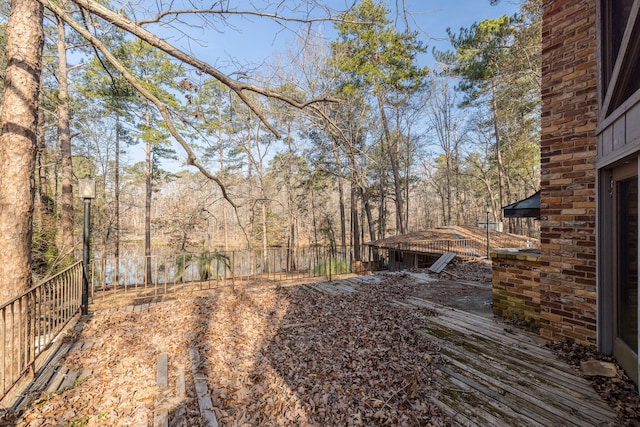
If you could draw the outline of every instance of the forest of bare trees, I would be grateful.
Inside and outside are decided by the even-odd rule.
[[[19,265],[0,268],[1,299],[15,292],[15,283],[30,283],[29,274],[46,275],[68,264],[79,253],[82,222],[81,199],[73,196],[78,178],[96,178],[98,194],[92,205],[92,250],[99,255],[119,256],[123,248],[149,253],[272,247],[332,246],[347,247],[393,235],[445,225],[478,223],[490,210],[493,221],[501,221],[501,207],[535,193],[539,184],[540,0],[522,0],[520,14],[482,21],[468,28],[450,32],[450,49],[432,52],[437,64],[429,69],[421,58],[430,53],[427,39],[401,18],[412,11],[399,11],[395,2],[360,0],[347,10],[333,10],[308,0],[281,9],[279,1],[257,9],[244,2],[214,1],[206,7],[191,4],[104,2],[89,0],[14,0],[0,13],[0,67],[4,70],[0,146],[0,251]],[[239,14],[278,22],[297,40],[260,67],[220,69],[171,42],[183,38],[199,42],[192,29],[199,35],[235,30],[228,20]],[[505,231],[532,233],[532,224],[505,222]],[[332,28],[332,40],[315,31],[318,21]]]

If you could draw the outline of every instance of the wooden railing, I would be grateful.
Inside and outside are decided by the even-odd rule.
[[[31,371],[38,356],[46,350],[70,320],[80,313],[82,285],[82,262],[77,262],[63,271],[45,280],[18,296],[0,306],[0,399],[2,399],[23,376]]]

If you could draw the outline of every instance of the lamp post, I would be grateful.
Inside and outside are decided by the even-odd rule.
[[[89,288],[88,277],[89,259],[90,237],[90,207],[91,199],[95,198],[95,179],[88,177],[78,180],[79,196],[83,199],[84,205],[84,216],[83,239],[83,273],[82,296],[82,315],[88,315],[88,294]]]
[[[491,212],[489,208],[487,208],[486,215],[486,231],[487,235],[486,242],[487,240],[486,247],[487,255],[487,259],[490,259],[490,226],[489,217]]]

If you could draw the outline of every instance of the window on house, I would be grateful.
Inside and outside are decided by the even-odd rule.
[[[639,32],[640,28],[635,25],[636,21],[633,9],[633,0],[601,0],[601,35],[602,47],[601,52],[602,76],[603,100],[607,115],[612,112],[640,88],[640,76],[637,72],[640,62],[640,46],[631,43],[623,49],[625,31],[629,31],[633,34]],[[615,65],[619,62],[617,71]],[[632,35],[631,40],[637,39]]]

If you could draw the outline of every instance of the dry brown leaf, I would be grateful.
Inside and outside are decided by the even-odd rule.
[[[93,342],[93,346],[70,354],[65,362],[68,368],[93,370],[91,379],[40,405],[30,407],[27,414],[35,419],[45,419],[53,425],[66,425],[81,416],[88,416],[87,425],[144,425],[152,419],[154,407],[166,407],[172,414],[182,407],[187,425],[202,426],[190,366],[189,347],[197,347],[201,360],[197,370],[206,376],[218,420],[222,426],[269,425],[277,426],[360,425],[384,424],[403,425],[448,425],[446,418],[428,403],[432,391],[429,385],[437,350],[415,332],[427,318],[417,310],[406,310],[388,302],[403,299],[412,289],[406,283],[388,278],[383,283],[368,285],[362,292],[328,295],[302,287],[262,290],[251,292],[234,291],[221,293],[215,297],[202,297],[169,302],[154,306],[145,312],[98,312],[83,330],[80,339]],[[155,384],[155,359],[159,353],[169,353],[169,388],[161,391]],[[188,396],[181,400],[174,396],[177,366],[186,366]]]

